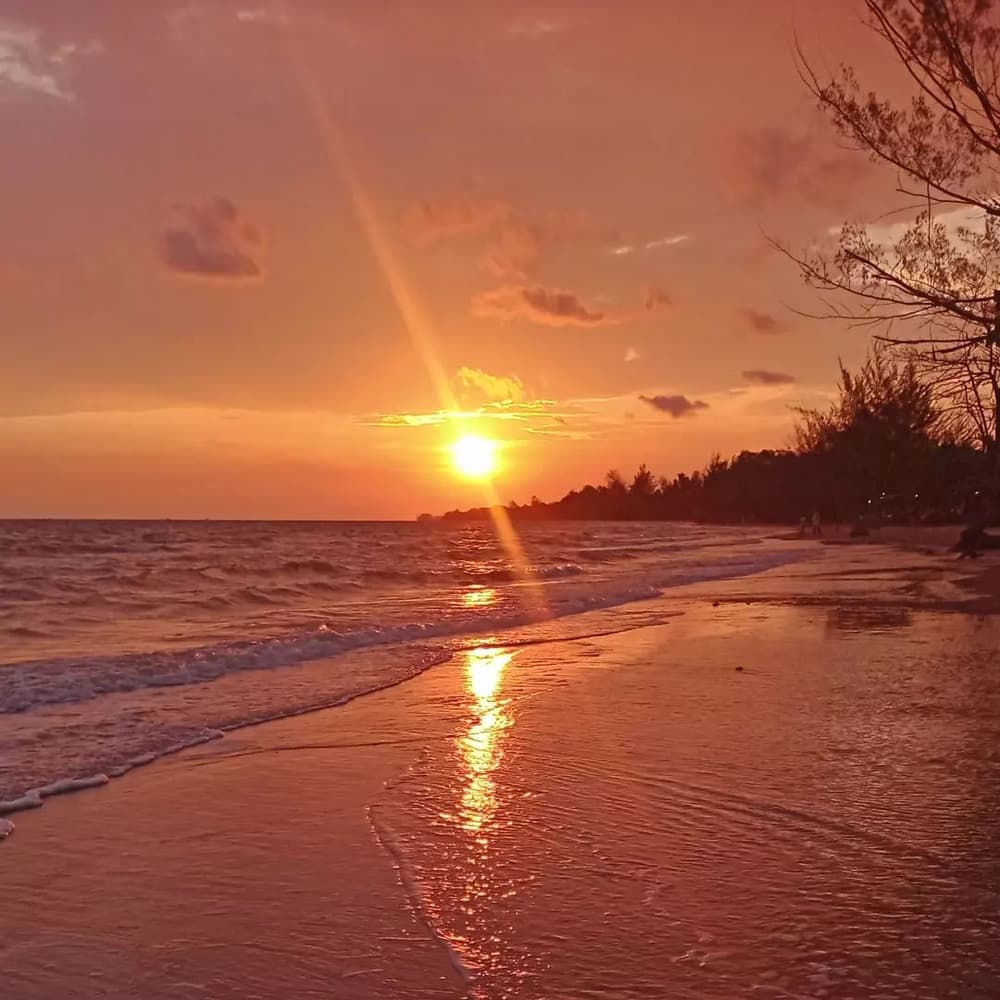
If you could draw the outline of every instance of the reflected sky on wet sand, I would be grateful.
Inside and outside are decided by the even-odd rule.
[[[483,646],[469,651],[451,669],[461,672],[461,719],[452,742],[433,749],[386,806],[402,837],[433,926],[464,963],[477,998],[671,997],[694,1000],[792,996],[894,1000],[995,997],[1000,989],[1000,875],[995,864],[995,808],[1000,799],[995,747],[1000,744],[1000,679],[992,669],[998,627],[964,615],[726,605],[693,609],[671,624],[617,636],[516,650]]]

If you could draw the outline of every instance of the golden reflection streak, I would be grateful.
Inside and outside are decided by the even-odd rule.
[[[458,741],[468,780],[461,798],[461,826],[470,833],[479,833],[494,820],[498,807],[495,782],[493,775],[502,758],[500,739],[504,731],[512,725],[513,721],[499,695],[504,672],[516,653],[501,649],[477,648],[466,652],[466,679],[468,688],[475,700],[472,706],[479,718]]]
[[[479,607],[486,607],[495,603],[497,599],[497,593],[495,589],[489,588],[477,587],[462,594],[462,602],[463,606],[468,608]]]
[[[283,0],[273,0],[275,23],[285,29],[281,33],[287,56],[298,78],[328,156],[348,191],[361,228],[394,300],[406,330],[425,368],[444,409],[457,411],[457,402],[434,346],[431,324],[409,283],[380,222],[377,211],[354,166],[341,130],[334,120],[294,36],[291,5]],[[550,616],[542,584],[534,577],[518,536],[492,482],[486,480],[483,484],[485,497],[500,544],[505,548],[519,578],[529,586],[529,609],[533,618],[542,619]]]

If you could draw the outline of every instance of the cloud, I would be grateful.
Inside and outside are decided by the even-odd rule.
[[[590,435],[584,432],[580,432],[569,430],[558,424],[552,424],[545,426],[528,427],[524,429],[531,434],[542,436],[573,440],[585,440],[590,438]]]
[[[789,329],[787,325],[772,314],[751,308],[745,308],[740,310],[741,315],[753,331],[762,334],[773,335],[785,332]]]
[[[556,246],[614,243],[619,237],[615,231],[596,225],[585,213],[574,210],[550,210],[543,212],[522,212],[505,200],[466,194],[454,194],[414,200],[407,206],[402,219],[404,231],[418,243],[427,244],[445,240],[481,236],[485,241],[481,262],[483,267],[496,276],[509,280],[523,280],[534,271],[536,264],[545,252]]]
[[[520,318],[542,325],[595,327],[617,321],[605,313],[587,308],[575,293],[541,286],[529,287],[516,287],[510,286],[482,292],[473,298],[473,312],[477,317],[509,320]]]
[[[380,414],[359,421],[379,426],[408,427],[437,426],[462,417],[469,417],[475,415],[466,413],[462,414],[445,411],[436,411],[429,413],[405,414]]]
[[[542,256],[551,249],[563,246],[603,246],[617,241],[620,235],[611,229],[597,225],[584,212],[576,210],[551,210],[540,213],[521,213],[511,209],[510,214],[492,229],[484,254],[483,263],[486,269],[500,278],[522,280],[533,273],[536,265]]]
[[[634,347],[629,346],[627,349],[623,360],[627,363],[633,362],[641,358],[640,352]]]
[[[483,412],[489,412],[499,416],[505,413],[521,419],[536,413],[549,411],[556,405],[555,401],[545,399],[529,400],[525,399],[521,400],[503,399],[505,400],[495,400],[485,404],[481,408]],[[562,419],[557,416],[553,419]]]
[[[534,18],[536,19],[513,22],[506,27],[508,35],[536,40],[561,32],[565,26],[563,22],[542,18]]]
[[[747,370],[742,373],[743,377],[748,381],[760,385],[771,386],[796,384],[797,380],[794,376],[784,373],[771,371],[760,369]]]
[[[75,97],[67,82],[70,66],[79,58],[95,55],[104,50],[100,43],[92,40],[84,42],[69,42],[56,46],[46,46],[42,32],[38,29],[11,21],[0,19],[0,86],[6,85],[20,91],[40,94],[63,101],[73,101]]]
[[[538,225],[532,225],[523,221],[511,220],[497,230],[486,249],[483,259],[483,267],[499,278],[525,278],[531,272],[546,246],[559,240],[555,233],[547,233]]]
[[[803,133],[797,135],[784,127],[768,127],[740,133],[735,137],[734,147],[725,158],[737,193],[742,199],[758,205],[793,194],[802,199],[834,207],[844,205],[854,186],[871,168],[866,158],[858,153],[837,148],[819,135]]]
[[[236,20],[243,23],[264,22],[278,20],[275,10],[262,7],[255,8],[240,8],[235,13]]]
[[[595,419],[592,414],[588,414],[570,426],[568,421],[561,417],[555,417],[552,423],[540,425],[527,426],[523,429],[529,434],[566,440],[585,441],[594,439],[603,429],[603,422]]]
[[[455,426],[465,434],[475,427],[489,434],[491,421],[502,421],[504,440],[515,440],[537,435],[572,440],[587,440],[597,435],[611,432],[620,426],[620,416],[601,413],[594,409],[590,400],[569,400],[561,402],[541,399],[517,402],[500,401],[458,411],[442,410],[428,412],[380,414],[357,418],[359,424],[392,429],[429,429]]]
[[[691,415],[698,411],[708,409],[709,404],[701,400],[691,400],[683,395],[657,395],[653,396],[639,395],[639,399],[655,409],[668,414],[675,419]]]
[[[428,412],[391,414],[378,414],[361,418],[359,422],[376,426],[407,427],[439,426],[454,422],[465,424],[471,421],[482,420],[512,421],[521,424],[533,423],[540,420],[562,422],[565,415],[553,411],[557,404],[552,400],[527,400],[523,401],[501,400],[488,403],[481,406],[460,410],[440,410]]]
[[[411,202],[404,213],[403,224],[410,236],[421,241],[427,241],[482,232],[507,221],[513,213],[511,206],[502,200],[464,195],[455,195],[442,197],[418,199]]]
[[[671,304],[671,300],[668,294],[662,289],[656,286],[652,286],[647,289],[645,304],[645,310],[652,310],[662,306],[666,306]]]
[[[671,236],[665,237],[659,239],[646,242],[645,249],[653,249],[663,247],[676,246],[689,240],[691,238],[686,234],[679,234]]]
[[[975,206],[963,206],[952,210],[935,212],[933,216],[933,224],[943,226],[951,239],[958,240],[962,232],[981,236],[986,232],[987,214],[983,209]],[[886,247],[892,247],[902,239],[913,227],[918,220],[915,215],[901,221],[873,223],[868,224],[863,227],[868,237],[874,242]],[[839,237],[844,227],[839,225],[827,229],[828,236]]]
[[[540,325],[560,327],[572,326],[589,328],[618,325],[635,320],[644,313],[668,304],[671,300],[663,290],[655,287],[649,289],[643,306],[639,309],[598,310],[588,306],[574,292],[542,286],[507,286],[479,293],[472,301],[473,314],[480,318],[506,321],[521,319]]]
[[[274,2],[249,2],[241,3],[237,0],[188,0],[167,10],[165,16],[168,31],[175,40],[185,44],[197,41],[218,43],[219,33],[235,26],[237,30],[243,29],[250,30],[290,24],[296,21],[303,22],[302,9],[297,7],[293,15],[291,9],[284,9],[284,5]]]
[[[162,261],[171,272],[193,278],[234,282],[259,280],[264,276],[265,247],[262,235],[257,227],[243,218],[237,206],[227,199],[218,197],[205,202],[174,205],[176,223],[164,231],[160,240],[160,253]]]
[[[678,234],[647,241],[642,244],[641,248],[634,244],[622,244],[611,248],[609,252],[614,256],[629,256],[633,254],[639,249],[649,250],[680,245],[691,238],[685,234]]]
[[[463,366],[456,372],[453,381],[460,389],[473,390],[487,400],[494,403],[522,402],[525,397],[525,386],[518,376],[499,376],[490,374],[480,369]]]
[[[811,155],[812,142],[804,136],[794,136],[782,127],[769,127],[753,131],[744,132],[737,136],[736,143],[741,154],[737,160],[746,186],[746,193],[755,199],[769,199],[777,197],[798,177]]]

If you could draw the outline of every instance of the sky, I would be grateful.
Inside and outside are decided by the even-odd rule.
[[[617,0],[287,0],[0,0],[0,358],[0,517],[406,518],[485,502],[483,485],[454,475],[448,448],[461,433],[480,434],[500,441],[499,499],[554,498],[617,467],[629,476],[641,461],[665,476],[703,466],[713,454],[790,444],[794,405],[822,406],[835,388],[839,360],[856,365],[867,350],[869,333],[804,317],[818,302],[767,237],[799,250],[823,241],[845,220],[872,221],[894,183],[832,135],[795,73],[795,38],[820,67],[848,59],[876,84],[885,83],[885,63],[853,0]]]

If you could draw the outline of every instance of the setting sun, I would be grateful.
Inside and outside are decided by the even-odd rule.
[[[473,435],[467,435],[456,441],[452,447],[452,459],[455,469],[462,475],[468,478],[479,479],[488,477],[497,470],[497,441]]]

